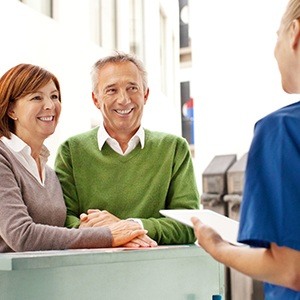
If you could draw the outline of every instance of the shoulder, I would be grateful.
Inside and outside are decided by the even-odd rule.
[[[296,147],[297,149],[300,142],[299,130],[300,126],[300,101],[281,108],[267,115],[263,118],[258,121],[255,125],[253,138],[251,148],[255,148],[255,152],[259,150],[263,153],[270,155],[269,150],[273,149],[271,153],[280,155],[280,151],[287,148],[291,149]],[[274,151],[275,144],[278,149],[278,151]]]
[[[80,133],[69,138],[68,137],[68,141],[80,141],[85,140],[85,141],[97,136],[98,128],[99,127],[96,127],[88,131],[81,133]]]
[[[164,142],[162,143],[173,144],[187,144],[187,141],[183,137],[176,135],[164,132],[154,131],[150,131],[152,130],[145,129],[145,137],[146,141],[159,143]]]
[[[7,164],[7,163],[11,164],[14,159],[14,156],[10,150],[6,147],[2,141],[0,141],[0,159],[1,163],[3,163]]]
[[[1,153],[6,153],[8,150],[4,143],[0,140],[0,149]]]
[[[11,170],[11,164],[12,164],[11,160],[11,156],[9,153],[9,151],[4,144],[0,141],[0,170],[1,178],[5,178],[3,177],[7,175],[5,175],[10,168]]]
[[[255,127],[276,127],[296,122],[300,122],[300,102],[297,102],[283,107],[277,110],[272,112],[261,119],[257,121]]]
[[[97,141],[97,135],[98,127],[97,127],[88,131],[69,137],[68,139],[63,142],[61,146],[64,147],[64,146],[71,147],[79,147],[82,145],[89,145],[92,143],[98,142]]]
[[[152,154],[156,153],[158,157],[170,157],[168,158],[175,157],[185,157],[190,154],[190,148],[187,140],[180,136],[168,133],[162,132],[145,130],[145,149],[148,153],[151,152]]]

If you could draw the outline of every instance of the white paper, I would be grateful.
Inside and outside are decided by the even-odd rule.
[[[238,242],[237,243],[238,230],[239,226],[239,222],[236,221],[225,216],[208,209],[193,210],[183,209],[176,209],[172,210],[160,210],[160,213],[165,216],[171,218],[191,227],[193,227],[191,220],[192,217],[196,217],[200,219],[204,223],[212,228],[219,233],[222,238],[232,244],[242,246],[246,245]]]

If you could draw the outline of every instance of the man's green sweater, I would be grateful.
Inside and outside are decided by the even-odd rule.
[[[97,136],[98,127],[90,131],[70,138],[60,146],[55,163],[55,168],[63,189],[67,210],[66,227],[79,227],[79,215],[89,209],[106,210],[121,219],[132,218],[140,218],[150,237],[160,244],[186,244],[195,242],[193,229],[160,215],[159,209],[199,209],[199,196],[195,179],[192,161],[188,145],[185,139],[169,134],[145,130],[145,147],[141,149],[140,144],[128,155],[122,156],[111,149],[106,142],[100,152],[98,147]]]

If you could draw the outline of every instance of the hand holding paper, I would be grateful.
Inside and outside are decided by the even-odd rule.
[[[225,240],[232,244],[241,246],[242,244],[237,242],[237,237],[239,225],[239,222],[217,213],[211,210],[206,209],[194,210],[183,209],[181,210],[160,210],[160,213],[165,216],[171,218],[191,227],[194,227],[191,218],[195,217],[201,220],[201,222],[211,227]]]

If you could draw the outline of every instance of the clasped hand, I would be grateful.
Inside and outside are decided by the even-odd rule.
[[[113,238],[113,247],[121,246],[133,248],[142,247],[154,247],[158,244],[147,235],[147,231],[142,229],[140,225],[136,222],[131,220],[122,220],[105,210],[94,209],[90,209],[85,213],[80,214],[80,228],[91,227],[101,227],[105,226],[110,228]]]
[[[120,219],[112,214],[105,210],[93,209],[88,209],[87,214],[83,212],[80,216],[80,228],[85,227],[100,227],[112,224],[117,222],[121,220]]]

